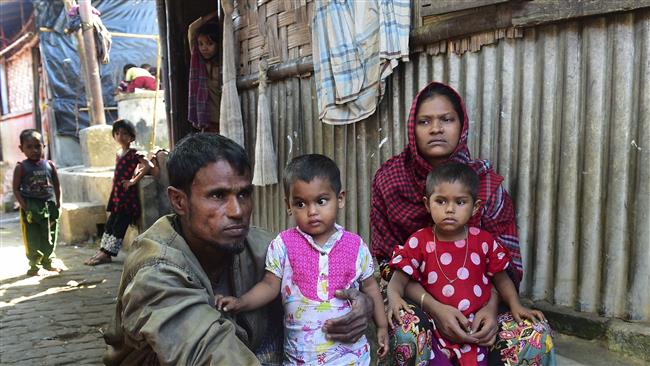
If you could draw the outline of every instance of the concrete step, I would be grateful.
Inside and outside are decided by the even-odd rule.
[[[107,203],[112,187],[112,182],[114,167],[96,168],[91,168],[83,166],[75,166],[58,169],[58,174],[62,192],[62,202],[98,202]]]
[[[558,357],[557,362],[558,366],[638,366],[647,365],[644,361],[622,355],[618,353],[608,350],[603,342],[593,340],[591,341],[571,336],[560,334],[556,334],[554,341]]]
[[[95,202],[64,202],[61,207],[61,213],[59,229],[59,237],[61,242],[69,244],[85,242],[90,239],[98,237],[98,225],[102,225],[106,223],[107,216],[104,203]]]

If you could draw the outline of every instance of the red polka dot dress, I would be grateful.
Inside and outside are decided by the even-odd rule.
[[[510,260],[507,250],[502,246],[487,232],[474,227],[468,228],[467,239],[452,242],[436,240],[433,229],[431,227],[421,229],[408,238],[405,244],[395,249],[390,265],[395,269],[399,269],[421,284],[429,294],[441,303],[458,308],[472,322],[474,313],[483,307],[490,299],[492,285],[489,277],[507,268]],[[453,344],[441,337],[436,329],[435,334],[437,341],[443,352],[451,358],[457,358],[461,365],[477,365],[477,346]]]
[[[132,217],[137,217],[140,213],[140,205],[138,199],[136,186],[132,186],[126,189],[123,187],[122,182],[126,180],[131,180],[138,165],[137,149],[130,149],[121,156],[116,156],[116,165],[114,173],[112,189],[109,199],[107,210],[112,213],[122,213],[130,215]]]

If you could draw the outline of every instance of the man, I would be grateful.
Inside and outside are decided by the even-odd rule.
[[[282,310],[278,300],[271,306],[256,311],[234,315],[221,313],[214,308],[214,293],[240,296],[256,284],[264,275],[264,263],[267,247],[274,235],[249,226],[252,204],[251,168],[244,150],[234,142],[217,134],[204,133],[189,136],[181,140],[171,153],[167,165],[170,183],[168,197],[175,214],[162,217],[136,240],[125,263],[119,290],[114,323],[105,338],[108,348],[104,358],[106,364],[138,365],[145,364],[192,365],[198,364],[249,365],[280,363],[282,351]],[[328,320],[323,329],[331,339],[353,343],[364,333],[372,311],[372,301],[354,289],[336,295],[352,300],[352,311],[344,317]]]

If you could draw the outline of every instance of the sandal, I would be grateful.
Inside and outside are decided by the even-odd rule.
[[[84,262],[85,265],[93,266],[110,263],[112,262],[111,256],[107,254],[102,251],[97,251],[94,255],[85,261]]]
[[[28,276],[37,276],[39,271],[38,267],[30,267],[26,274]]]

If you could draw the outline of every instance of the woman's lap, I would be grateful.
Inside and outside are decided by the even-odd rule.
[[[498,316],[499,331],[497,335],[497,340],[494,347],[490,349],[490,359],[503,359],[499,364],[516,365],[527,359],[532,365],[534,361],[539,365],[556,365],[555,352],[551,335],[551,330],[547,323],[538,323],[534,324],[526,321],[521,326],[513,320],[510,313],[503,313]],[[386,365],[428,365],[432,355],[433,326],[429,317],[419,308],[413,304],[409,303],[415,314],[401,313],[402,325],[398,325],[390,332],[390,350]],[[435,351],[434,357],[439,358],[440,351]],[[432,362],[431,365],[446,365],[438,362]]]

